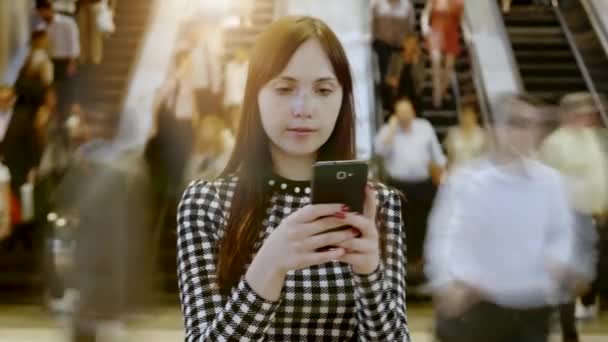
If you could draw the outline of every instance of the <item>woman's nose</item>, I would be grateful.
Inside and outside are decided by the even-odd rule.
[[[293,100],[292,107],[292,114],[296,117],[310,117],[310,110],[308,104],[308,94],[304,91],[299,91],[296,95]]]

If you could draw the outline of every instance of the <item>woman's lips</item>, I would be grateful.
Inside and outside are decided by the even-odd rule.
[[[305,137],[314,133],[317,131],[316,129],[303,127],[297,127],[293,128],[288,128],[287,131],[297,136],[298,137]]]

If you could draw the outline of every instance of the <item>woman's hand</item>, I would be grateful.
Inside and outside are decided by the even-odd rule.
[[[326,231],[347,225],[342,218],[348,209],[340,204],[320,204],[318,205],[309,205],[296,211],[282,221],[279,226],[265,241],[252,262],[246,274],[246,279],[252,288],[261,296],[269,300],[278,300],[283,284],[286,273],[291,271],[325,263],[336,260],[345,255],[345,249],[339,247],[327,249],[322,248],[339,245],[353,239],[360,232],[353,229],[347,229],[331,232]]]
[[[345,240],[337,245],[337,247],[346,249],[346,253],[337,260],[347,263],[351,265],[354,273],[364,275],[370,274],[376,271],[380,264],[380,246],[379,233],[376,224],[376,194],[372,187],[368,184],[365,191],[366,196],[363,214],[353,213],[346,213],[345,218],[342,220],[344,225],[348,225],[353,227],[359,231],[360,235],[356,238]]]

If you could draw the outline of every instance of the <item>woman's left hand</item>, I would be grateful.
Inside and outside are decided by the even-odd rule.
[[[365,275],[371,274],[378,269],[380,262],[380,252],[379,233],[376,224],[376,192],[368,182],[365,191],[365,201],[363,214],[350,212],[346,213],[343,221],[348,225],[360,231],[361,235],[357,238],[351,239],[337,245],[347,250],[345,254],[337,260],[343,262],[350,264],[353,270],[356,274]]]

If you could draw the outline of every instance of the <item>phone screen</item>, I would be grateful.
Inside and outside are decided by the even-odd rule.
[[[314,165],[312,187],[312,196],[311,200],[313,204],[321,204],[328,203],[345,204],[354,212],[362,213],[365,199],[365,188],[368,177],[368,163],[365,161],[334,161],[332,162],[319,162]]]

